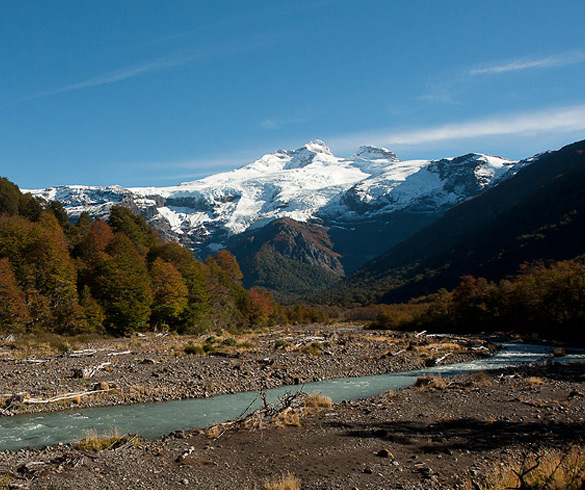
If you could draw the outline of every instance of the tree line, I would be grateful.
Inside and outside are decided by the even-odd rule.
[[[581,259],[558,262],[524,264],[516,276],[496,282],[489,281],[482,277],[464,276],[457,287],[450,291],[442,289],[432,295],[412,300],[408,303],[382,306],[378,307],[377,318],[372,328],[421,329],[451,332],[510,331],[528,334],[536,334],[546,338],[569,339],[585,342],[585,265]]]
[[[6,332],[25,332],[48,331],[60,334],[99,333],[126,335],[135,331],[167,329],[181,333],[193,333],[211,329],[239,330],[254,326],[264,326],[284,321],[293,323],[320,316],[313,309],[302,306],[283,308],[274,301],[269,293],[260,288],[245,289],[242,285],[242,273],[234,256],[228,250],[221,250],[204,262],[198,261],[190,251],[176,243],[164,242],[143,218],[120,206],[113,206],[108,220],[94,219],[84,211],[75,224],[71,223],[62,205],[55,201],[48,202],[20,192],[19,188],[7,179],[0,177],[0,329]]]

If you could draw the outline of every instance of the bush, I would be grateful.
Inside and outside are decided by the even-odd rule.
[[[518,461],[510,461],[508,465],[498,466],[491,471],[486,471],[487,476],[480,488],[484,490],[502,490],[512,488],[524,488],[532,490],[582,490],[585,486],[585,448],[581,446],[573,446],[563,450],[548,448],[544,448],[526,455]]]
[[[303,401],[305,408],[311,408],[315,409],[326,408],[332,408],[332,400],[330,397],[323,395],[319,392],[315,392],[306,396]]]
[[[184,352],[189,355],[203,355],[206,351],[201,346],[195,345],[191,343],[188,343],[184,348]]]
[[[110,433],[99,436],[96,431],[92,429],[87,432],[86,437],[77,444],[77,449],[88,451],[99,451],[112,448],[122,439],[116,428]]]
[[[209,343],[205,343],[202,348],[202,350],[206,353],[212,353],[216,351],[216,349],[213,345]]]
[[[278,339],[275,343],[275,349],[283,348],[289,345],[289,344],[286,340],[282,339]]]
[[[230,337],[223,340],[222,344],[228,346],[236,346],[237,344],[237,340],[232,337]]]
[[[447,385],[443,378],[439,375],[440,376],[423,376],[418,378],[415,383],[413,387],[423,390],[438,390],[446,388]]]

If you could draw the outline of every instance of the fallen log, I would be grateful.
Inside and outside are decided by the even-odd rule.
[[[103,393],[112,391],[112,389],[105,390],[95,390],[83,392],[74,393],[70,393],[46,399],[34,398],[29,398],[22,400],[22,404],[46,404],[78,398],[92,394]]]
[[[88,379],[94,376],[98,372],[108,366],[112,364],[111,362],[105,362],[95,366],[87,368],[75,368],[73,371],[73,378],[79,378]]]

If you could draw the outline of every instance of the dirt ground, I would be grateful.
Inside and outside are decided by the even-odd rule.
[[[129,436],[110,449],[99,451],[82,450],[70,445],[0,453],[0,474],[4,474],[6,488],[57,489],[158,489],[181,488],[216,489],[263,488],[265,478],[290,473],[297,477],[303,489],[475,489],[496,470],[521,459],[538,448],[582,444],[585,436],[585,363],[561,365],[552,361],[544,364],[479,375],[469,375],[439,380],[435,389],[427,386],[409,388],[360,401],[338,404],[330,408],[306,409],[299,420],[271,419],[244,429],[195,431],[177,433],[155,441],[140,441]]]

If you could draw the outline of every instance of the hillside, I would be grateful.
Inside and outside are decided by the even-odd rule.
[[[230,238],[227,243],[227,249],[234,250],[244,276],[245,287],[258,286],[274,291],[277,299],[289,302],[300,295],[327,288],[338,281],[343,274],[343,267],[340,261],[340,255],[332,250],[333,245],[328,236],[327,229],[320,226],[303,223],[284,218],[273,221],[259,230],[251,230]]]
[[[572,258],[585,253],[585,141],[580,141],[556,151],[547,152],[536,157],[513,177],[474,198],[451,209],[442,218],[395,246],[348,277],[342,285],[322,295],[321,300],[329,302],[356,302],[360,303],[401,301],[435,291],[442,287],[451,288],[457,284],[460,277],[467,274],[497,279],[516,272],[521,263],[539,260],[560,260]]]

